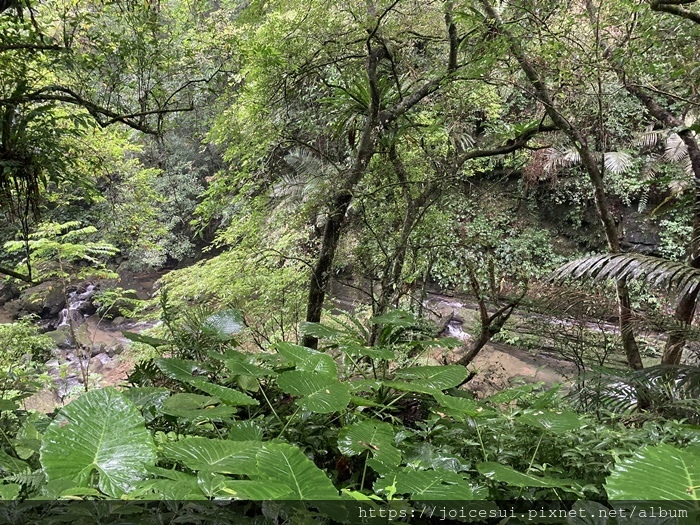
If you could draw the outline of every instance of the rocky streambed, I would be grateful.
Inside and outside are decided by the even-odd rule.
[[[125,351],[129,343],[121,331],[141,332],[156,323],[129,319],[116,302],[105,315],[104,307],[98,313],[98,292],[116,283],[83,282],[64,288],[55,283],[44,283],[20,292],[6,284],[0,287],[0,323],[9,323],[20,315],[31,313],[39,317],[38,324],[55,343],[52,358],[46,363],[54,386],[28,399],[25,407],[48,411],[66,401],[69,396],[84,389],[86,384],[91,388],[122,383],[134,365]],[[481,397],[519,381],[552,383],[565,382],[577,374],[576,365],[546,348],[533,349],[501,342],[489,342],[471,365],[478,374],[466,387]],[[424,310],[440,324],[444,324],[443,335],[454,337],[463,342],[463,347],[452,350],[449,354],[433,355],[427,358],[432,364],[451,363],[458,360],[471,342],[473,332],[478,323],[478,305],[467,296],[445,294],[433,289],[425,299]],[[134,298],[149,299],[155,282],[163,274],[152,272],[148,274],[123,276],[118,285],[134,289]],[[366,299],[355,290],[334,285],[329,306],[351,312]],[[517,310],[510,325],[517,332],[526,333],[533,320],[544,316]],[[546,316],[545,322],[553,325],[563,322],[555,317]],[[596,325],[595,329],[614,332],[617,327]]]
[[[48,412],[66,402],[70,396],[88,388],[121,384],[133,366],[133,362],[124,352],[130,342],[121,334],[124,330],[139,332],[153,326],[155,322],[146,322],[127,318],[128,310],[125,306],[129,299],[146,299],[152,291],[143,287],[100,309],[99,289],[113,286],[112,282],[86,281],[65,286],[55,282],[45,282],[21,291],[12,285],[4,284],[0,289],[0,323],[10,323],[20,317],[30,314],[34,315],[40,330],[53,340],[55,347],[51,352],[52,357],[46,362],[47,372],[50,377],[50,385],[25,400],[25,408]],[[156,279],[149,279],[150,289]]]

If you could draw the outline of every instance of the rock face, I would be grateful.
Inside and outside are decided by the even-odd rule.
[[[660,236],[660,228],[646,216],[632,209],[626,209],[622,223],[623,237],[620,243],[624,249],[638,253],[653,255],[658,253],[661,241]]]
[[[17,298],[20,294],[19,288],[10,282],[5,281],[0,283],[0,306],[4,306],[7,302]]]
[[[22,311],[35,314],[45,319],[57,316],[64,308],[66,304],[66,295],[65,291],[61,285],[55,282],[48,281],[31,287],[22,292],[19,299],[20,315]]]

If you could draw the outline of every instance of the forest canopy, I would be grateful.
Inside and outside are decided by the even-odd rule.
[[[670,519],[694,519],[700,511],[700,347],[695,315],[700,285],[700,161],[698,112],[700,9],[695,0],[437,0],[212,0],[0,0],[0,259],[1,499],[236,500],[235,517],[252,521],[353,520],[337,514],[352,502],[380,509],[419,509],[423,501],[479,501],[495,520],[515,500],[525,519],[539,501],[583,518],[614,510],[618,500],[664,500]],[[168,507],[168,512],[213,519],[203,508]]]

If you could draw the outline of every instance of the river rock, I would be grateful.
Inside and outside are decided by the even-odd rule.
[[[4,309],[7,315],[12,319],[18,319],[22,310],[21,300],[17,299],[15,300],[9,301],[4,305]]]
[[[91,348],[92,344],[92,337],[89,331],[88,324],[81,324],[75,331],[76,340],[79,344],[85,348]]]
[[[93,300],[86,300],[80,305],[79,310],[84,316],[90,316],[96,313],[97,312],[97,308],[92,301]]]
[[[47,332],[46,331],[46,335],[50,337],[54,342],[58,348],[63,349],[68,349],[73,347],[69,326],[63,326],[53,331]]]
[[[36,314],[45,319],[56,316],[62,311],[66,304],[65,291],[59,283],[48,281],[29,288],[22,292],[19,300],[22,310],[27,312]]]
[[[108,347],[107,346],[106,352],[108,356],[113,357],[114,357],[123,353],[124,351],[124,346],[121,344],[116,344],[116,345]]]
[[[109,356],[104,353],[102,353],[91,358],[89,362],[89,371],[92,373],[99,373],[104,371],[109,370],[114,368],[114,364]]]
[[[91,346],[90,353],[91,357],[94,357],[100,354],[102,354],[107,353],[107,349],[105,344],[103,343],[99,343],[101,344],[96,344]]]
[[[7,302],[17,298],[20,294],[20,290],[13,284],[7,281],[3,281],[0,285],[0,306],[4,306]]]

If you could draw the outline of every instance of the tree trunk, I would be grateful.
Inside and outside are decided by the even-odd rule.
[[[530,83],[534,88],[537,99],[542,103],[547,114],[553,122],[562,132],[566,134],[580,154],[581,161],[590,179],[594,192],[594,198],[597,211],[605,232],[607,242],[611,253],[620,253],[620,248],[617,227],[607,202],[602,175],[597,162],[585,139],[580,133],[557,109],[550,95],[549,91],[523,50],[519,40],[512,35],[505,27],[499,16],[488,0],[480,0],[487,14],[492,19],[495,30],[505,37],[512,53],[518,62]],[[623,346],[629,365],[634,369],[641,369],[641,357],[634,335],[631,323],[632,316],[629,295],[626,284],[619,281],[616,286],[619,309],[619,322]]]
[[[694,207],[693,227],[691,236],[688,263],[692,268],[700,268],[700,148],[695,137],[689,129],[680,129],[677,133],[684,143],[687,149],[696,185]],[[683,122],[661,105],[638,85],[630,81],[619,68],[617,72],[627,91],[638,99],[645,107],[651,116],[657,119],[666,127],[679,129],[683,127]],[[681,331],[674,331],[669,334],[662,358],[661,364],[679,365],[686,339]],[[690,326],[694,318],[698,293],[697,290],[680,298],[674,314],[675,319],[684,325]]]

